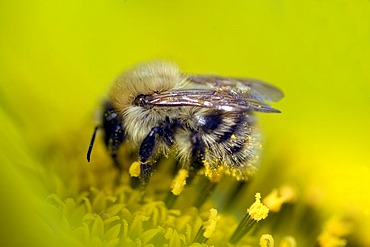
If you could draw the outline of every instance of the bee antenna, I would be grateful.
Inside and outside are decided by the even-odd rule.
[[[87,161],[90,162],[91,154],[95,139],[97,131],[100,126],[96,126],[93,133],[90,143],[87,153]]]

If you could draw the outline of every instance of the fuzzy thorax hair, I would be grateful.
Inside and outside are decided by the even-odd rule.
[[[185,82],[185,77],[180,72],[176,64],[168,62],[158,61],[143,64],[133,68],[117,78],[109,95],[111,101],[115,108],[118,109],[124,113],[138,95],[147,95],[164,92],[175,89],[181,88]]]

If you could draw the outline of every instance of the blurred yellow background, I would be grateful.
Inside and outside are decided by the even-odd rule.
[[[277,115],[260,114],[267,156],[282,160],[281,178],[308,186],[308,190],[319,191],[321,203],[329,210],[338,211],[354,208],[368,224],[370,211],[370,167],[369,149],[370,131],[370,51],[370,2],[366,0],[352,1],[348,0],[256,1],[159,1],[140,0],[46,1],[27,0],[23,1],[0,1],[0,70],[1,174],[0,237],[4,243],[12,240],[18,233],[24,233],[24,238],[16,241],[41,241],[42,237],[52,236],[44,222],[37,217],[38,205],[31,192],[45,193],[37,180],[36,172],[43,165],[39,153],[49,140],[56,140],[74,132],[91,132],[94,111],[115,77],[123,70],[137,63],[153,59],[163,59],[177,62],[183,71],[191,73],[206,73],[262,79],[281,88],[287,96],[280,102],[273,105],[284,113]],[[85,162],[86,140],[71,144],[81,151],[81,163]],[[27,235],[28,227],[36,227],[30,221],[36,222],[37,228]]]

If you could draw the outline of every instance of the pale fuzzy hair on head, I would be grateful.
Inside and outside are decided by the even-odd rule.
[[[176,64],[170,62],[160,61],[154,61],[141,64],[125,72],[117,78],[110,93],[110,99],[115,108],[124,111],[130,106],[131,106],[134,99],[140,94],[147,95],[164,92],[175,89],[181,88],[185,82],[185,77],[180,72]]]

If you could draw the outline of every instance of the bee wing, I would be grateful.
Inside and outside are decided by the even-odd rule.
[[[229,78],[217,76],[197,75],[188,75],[187,78],[190,81],[194,83],[206,85],[210,86],[214,88],[225,87],[238,88],[241,90],[253,91],[254,93],[259,95],[263,100],[272,101],[276,102],[283,98],[284,96],[283,92],[279,89],[262,81],[255,79]]]
[[[213,90],[191,89],[188,90],[177,90],[164,93],[143,96],[140,100],[140,105],[151,108],[152,107],[172,107],[189,106],[200,107],[232,112],[244,112],[250,110],[264,112],[281,112],[273,108],[262,100],[242,94],[238,94],[236,91],[222,90]]]

